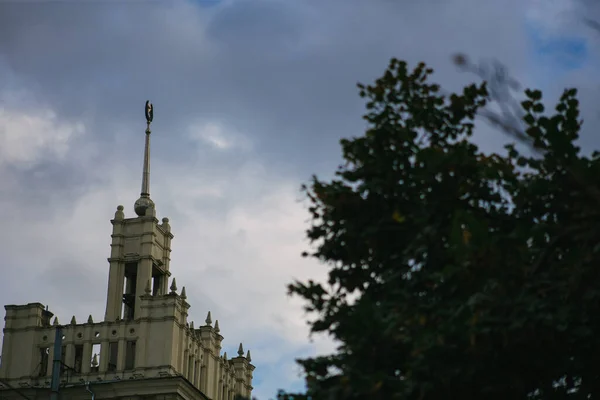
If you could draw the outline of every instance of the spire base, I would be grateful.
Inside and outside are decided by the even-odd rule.
[[[141,216],[145,216],[148,209],[150,208],[154,208],[155,206],[154,202],[152,201],[148,195],[146,195],[142,194],[140,198],[135,202],[134,206],[134,210],[137,215],[141,217]]]

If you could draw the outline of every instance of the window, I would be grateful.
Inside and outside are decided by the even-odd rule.
[[[65,371],[66,355],[66,346],[62,346],[61,351],[61,359],[60,372],[60,376],[62,376],[63,375]]]
[[[75,354],[74,369],[76,373],[81,373],[81,371],[83,363],[83,345],[75,345]]]
[[[92,344],[92,357],[90,361],[90,371],[93,372],[98,372],[99,370],[100,360],[101,346],[98,342],[97,344]]]
[[[128,341],[126,344],[125,370],[130,370],[134,369],[135,363],[135,356],[136,342],[134,341]]]
[[[133,320],[134,318],[135,305],[136,299],[135,299],[137,275],[125,275],[125,291],[123,295],[123,301],[122,318],[126,320]]]
[[[48,369],[49,352],[49,348],[47,347],[43,347],[45,348],[40,348],[40,367],[39,376],[42,377],[47,375]]]
[[[116,342],[110,342],[109,345],[109,355],[108,368],[108,372],[113,372],[117,370],[118,350],[118,343]]]
[[[153,285],[152,286],[152,295],[155,296],[159,294],[161,290],[162,282],[162,276],[154,276],[152,280]]]
[[[193,385],[194,379],[194,365],[193,356],[191,355],[189,355],[188,364],[188,379]]]

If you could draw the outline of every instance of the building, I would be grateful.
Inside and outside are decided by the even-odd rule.
[[[226,353],[221,355],[222,337],[217,320],[213,326],[210,311],[203,325],[196,327],[188,319],[189,307],[184,286],[179,292],[175,278],[170,279],[171,228],[167,218],[158,221],[154,204],[149,196],[150,148],[150,127],[153,117],[153,106],[146,102],[147,123],[141,196],[134,204],[136,217],[126,219],[123,206],[118,206],[112,221],[112,236],[105,318],[103,322],[94,322],[91,316],[81,323],[73,316],[69,324],[61,325],[51,311],[40,303],[5,306],[6,313],[0,370],[0,399],[93,399],[187,399],[235,400],[236,395],[251,398],[253,370],[249,351],[245,354],[241,343],[236,357],[228,358]]]

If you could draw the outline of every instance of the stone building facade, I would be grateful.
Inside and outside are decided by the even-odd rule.
[[[251,397],[254,367],[251,363],[250,352],[245,353],[240,342],[237,357],[228,358],[226,353],[221,355],[222,337],[217,320],[213,323],[209,312],[204,323],[196,327],[188,318],[188,305],[184,286],[179,292],[175,278],[170,279],[171,228],[167,217],[158,222],[154,205],[149,195],[150,147],[150,125],[153,115],[152,105],[146,104],[147,125],[144,158],[142,194],[135,204],[136,217],[126,219],[123,206],[119,206],[112,220],[112,237],[105,319],[95,323],[90,315],[86,321],[78,322],[74,315],[68,324],[61,325],[57,317],[40,303],[5,306],[6,313],[0,370],[0,399],[46,399],[50,396],[56,399],[187,399],[235,400],[236,396]]]

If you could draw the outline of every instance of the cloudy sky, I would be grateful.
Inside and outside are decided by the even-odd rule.
[[[600,9],[589,0],[185,0],[177,1],[109,0],[0,0],[0,189],[1,251],[0,304],[21,304],[38,301],[49,305],[63,323],[75,315],[81,322],[91,313],[97,322],[104,316],[111,223],[117,205],[124,204],[127,217],[133,217],[133,203],[139,197],[145,124],[142,108],[147,98],[154,102],[151,190],[159,218],[169,216],[174,234],[171,270],[180,287],[185,284],[191,308],[190,319],[201,323],[210,309],[225,336],[224,349],[233,355],[240,341],[251,350],[256,367],[254,394],[263,400],[273,397],[277,388],[296,389],[303,385],[293,358],[329,351],[333,346],[325,339],[309,341],[300,302],[287,298],[285,285],[294,278],[323,277],[325,268],[299,255],[307,246],[304,235],[308,215],[298,187],[314,173],[328,177],[340,161],[339,138],[362,134],[362,103],[355,86],[358,81],[368,83],[382,74],[391,56],[406,60],[413,65],[423,60],[436,69],[435,79],[452,91],[476,78],[457,71],[449,57],[459,50],[476,60],[496,57],[524,84],[544,89],[553,102],[565,86],[579,86],[587,130],[598,123],[600,35],[582,24],[581,17],[600,19]],[[496,149],[504,137],[483,126],[476,139],[485,149]],[[587,150],[600,144],[592,132],[586,131],[581,141]]]

